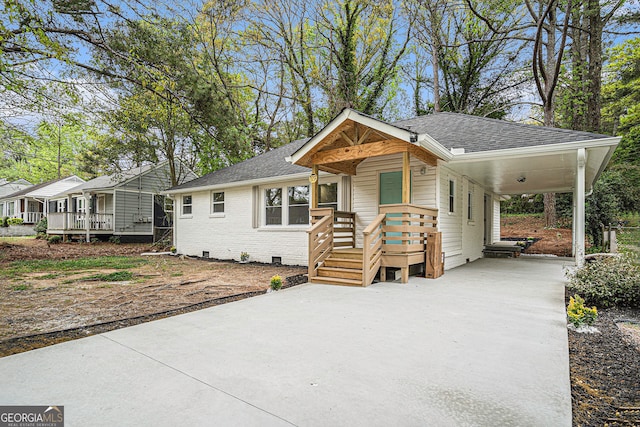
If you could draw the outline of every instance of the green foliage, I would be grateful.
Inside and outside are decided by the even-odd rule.
[[[31,285],[27,284],[17,284],[19,285],[14,285],[10,288],[14,291],[22,291],[29,290],[31,287]]]
[[[62,242],[62,236],[58,235],[51,235],[53,236],[49,236],[47,240],[49,244],[58,244]]]
[[[108,240],[111,243],[116,244],[120,244],[121,242],[120,237],[118,236],[110,236]]]
[[[92,280],[113,282],[120,281],[130,281],[133,277],[133,273],[129,271],[119,271],[111,273],[105,273],[92,275],[84,278],[81,280]]]
[[[14,217],[13,218],[9,218],[7,221],[8,225],[20,225],[24,224],[24,220],[22,218],[18,218]]]
[[[640,308],[640,267],[635,259],[627,254],[617,257],[609,257],[586,264],[582,267],[567,274],[569,280],[568,289],[583,296],[588,303],[602,307],[610,307],[614,306]]]
[[[501,212],[507,214],[535,214],[544,212],[543,198],[541,194],[531,195],[522,194],[524,195],[515,195],[507,200],[501,201]]]
[[[43,217],[36,225],[34,229],[38,234],[46,233],[48,226],[48,221],[46,217]]]
[[[567,315],[570,322],[577,328],[585,324],[591,326],[594,324],[597,319],[597,310],[595,306],[589,308],[584,305],[585,300],[577,294],[570,298],[570,301],[567,307]]]
[[[281,289],[283,281],[282,282],[282,277],[278,275],[275,275],[271,277],[270,282],[270,288],[275,291]]]
[[[8,227],[9,225],[9,217],[2,217],[4,218],[0,218],[0,227]]]
[[[45,272],[49,273],[56,272],[60,272],[79,271],[97,269],[109,269],[124,270],[133,268],[150,262],[144,258],[110,256],[105,257],[64,260],[45,259],[41,260],[15,261],[8,265],[0,271],[0,278],[10,278],[25,274],[37,272]]]

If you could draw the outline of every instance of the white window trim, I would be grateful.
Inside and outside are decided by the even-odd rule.
[[[217,190],[213,190],[211,191],[210,192],[210,210],[209,217],[212,218],[223,218],[225,217],[226,205],[226,192],[224,191]],[[223,212],[214,212],[213,206],[214,206],[214,194],[216,194],[217,193],[222,193],[224,198],[224,202],[215,202],[217,204],[222,204],[223,206]]]
[[[194,201],[193,194],[182,194],[180,198],[180,207],[179,205],[180,213],[180,218],[184,218],[186,219],[193,218],[193,211]],[[184,211],[184,198],[187,197],[191,197],[191,213],[189,214],[185,214]],[[175,200],[174,203],[175,205]]]
[[[288,191],[288,187],[305,186],[312,186],[308,181],[296,180],[298,181],[276,183],[264,185],[259,187],[260,201],[260,224],[259,231],[294,231],[307,230],[311,223],[289,225],[289,214]],[[266,225],[266,203],[265,190],[279,187],[282,191],[282,223],[278,225]],[[338,187],[337,196],[338,210],[341,210],[341,197],[342,187],[340,183],[339,177],[328,179],[322,179],[319,185],[332,183],[336,183]]]
[[[467,225],[475,225],[476,214],[476,210],[474,204],[475,194],[475,190],[474,186],[470,184],[467,193]]]
[[[447,197],[447,214],[451,216],[457,216],[458,207],[456,201],[457,197],[458,187],[457,179],[452,176],[448,176],[447,181],[447,193],[446,191]],[[451,204],[451,182],[453,182],[453,204]],[[453,208],[453,210],[450,209]]]

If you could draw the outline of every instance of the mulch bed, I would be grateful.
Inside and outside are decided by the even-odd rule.
[[[625,338],[615,322],[621,319],[633,319],[640,320],[640,310],[610,308],[599,310],[599,315],[595,325],[600,332],[591,334],[569,331],[569,345],[573,414],[573,426],[640,426],[640,350],[629,340]]]

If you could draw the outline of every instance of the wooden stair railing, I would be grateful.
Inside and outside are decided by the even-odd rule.
[[[363,264],[362,273],[363,286],[367,286],[372,283],[380,267],[381,263],[383,236],[383,223],[386,217],[386,214],[379,214],[370,225],[369,224],[363,232]]]
[[[307,230],[309,247],[308,250],[309,257],[308,262],[308,277],[309,281],[318,276],[318,269],[326,258],[330,255],[333,250],[333,231],[334,219],[333,215],[327,215],[316,222],[311,228]]]

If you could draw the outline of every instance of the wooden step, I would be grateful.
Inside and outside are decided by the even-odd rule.
[[[328,267],[334,267],[356,269],[362,269],[362,259],[338,258],[330,257],[324,260],[323,266]]]
[[[351,248],[347,249],[339,249],[332,251],[330,257],[346,259],[357,259],[362,260],[363,256],[362,249],[360,248]]]
[[[362,286],[362,280],[357,280],[340,278],[328,277],[320,277],[316,276],[309,283],[324,284],[336,285],[349,286]]]
[[[327,267],[323,266],[318,268],[318,276],[323,277],[336,278],[345,279],[362,280],[362,270],[360,269],[343,268],[333,267]]]

